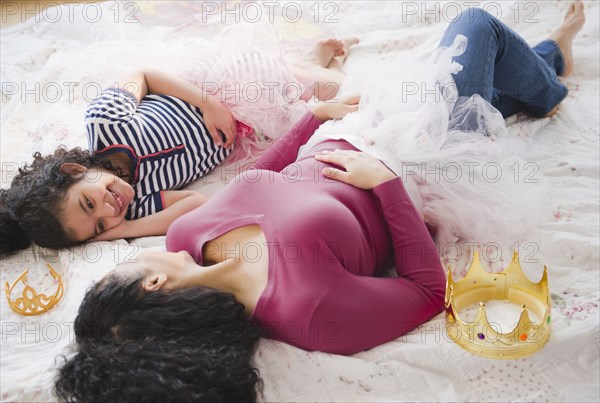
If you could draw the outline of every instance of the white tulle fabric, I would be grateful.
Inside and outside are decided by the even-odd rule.
[[[238,135],[232,155],[228,159],[227,163],[236,163],[243,164],[254,159],[271,144],[272,140],[277,139],[303,115],[308,109],[305,102],[300,99],[308,88],[292,75],[290,66],[286,64],[281,50],[275,47],[268,49],[260,49],[252,44],[232,44],[230,40],[226,47],[227,51],[207,60],[197,62],[188,67],[184,74],[184,78],[201,88],[207,93],[214,96],[230,109],[236,119],[253,131],[238,129]],[[229,35],[225,34],[222,39],[238,37],[239,33]]]
[[[403,54],[379,68],[362,96],[359,111],[344,118],[341,122],[325,124],[313,139],[301,151],[301,155],[313,144],[326,138],[344,138],[360,149],[378,157],[403,178],[413,201],[422,211],[425,221],[435,227],[439,244],[443,247],[450,243],[471,241],[509,245],[524,239],[528,231],[536,227],[548,213],[542,202],[548,188],[537,166],[518,157],[530,146],[527,139],[509,135],[502,115],[493,106],[478,95],[459,98],[452,74],[459,74],[463,67],[452,59],[465,51],[468,39],[459,35],[450,47],[438,49],[427,62],[415,60]]]

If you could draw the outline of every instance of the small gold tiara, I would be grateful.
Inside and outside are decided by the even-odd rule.
[[[5,291],[7,300],[11,309],[17,313],[26,316],[33,316],[42,314],[53,308],[63,297],[64,291],[62,276],[55,271],[50,264],[46,263],[52,277],[58,281],[58,286],[54,295],[48,296],[45,294],[38,294],[36,290],[29,286],[27,278],[28,270],[25,270],[10,286],[8,280],[5,284]],[[21,296],[12,301],[10,296],[16,285],[21,282],[25,285]]]

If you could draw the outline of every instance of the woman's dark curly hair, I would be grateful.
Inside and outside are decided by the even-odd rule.
[[[143,290],[141,274],[128,277],[112,272],[88,291],[81,305],[74,325],[76,338],[80,351],[62,367],[55,384],[57,396],[68,402],[168,402],[173,401],[240,402],[255,401],[262,386],[258,370],[252,367],[251,360],[260,336],[259,327],[246,319],[243,305],[231,294],[204,287],[180,289],[166,289],[150,292]]]
[[[10,190],[0,189],[0,256],[7,255],[26,248],[33,242],[43,247],[59,249],[77,244],[68,237],[59,220],[61,202],[65,199],[68,189],[81,179],[62,173],[60,167],[65,163],[76,163],[88,168],[99,168],[107,170],[122,177],[122,172],[111,164],[109,160],[91,155],[78,147],[68,150],[62,145],[51,155],[43,156],[38,152],[33,154],[33,162],[21,168],[12,181]]]

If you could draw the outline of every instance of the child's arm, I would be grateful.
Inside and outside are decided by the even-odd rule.
[[[206,93],[196,86],[182,79],[154,70],[146,70],[136,72],[120,87],[134,94],[139,103],[147,94],[160,94],[172,96],[182,100],[201,109],[203,114],[204,122],[211,136],[217,145],[224,145],[219,130],[223,133],[226,139],[224,146],[228,147],[232,145],[235,139],[236,131],[236,122],[231,112],[213,96]]]
[[[180,216],[200,206],[206,202],[207,198],[200,193],[193,191],[162,191],[165,207],[162,211],[134,220],[123,220],[119,225],[108,230],[89,240],[88,242],[111,240],[125,238],[131,238],[147,236],[165,235],[168,228],[173,221]]]

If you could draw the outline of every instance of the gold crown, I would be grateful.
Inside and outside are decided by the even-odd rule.
[[[473,353],[484,357],[498,359],[513,359],[528,356],[543,347],[549,339],[550,332],[551,310],[546,265],[541,280],[537,283],[533,283],[523,274],[516,250],[508,267],[502,273],[487,273],[481,266],[478,252],[475,252],[469,270],[463,279],[455,283],[449,269],[447,281],[445,302],[446,312],[446,327],[448,336],[463,348]],[[490,300],[506,300],[521,305],[522,311],[517,326],[509,333],[498,333],[489,323],[486,315],[484,302]],[[463,322],[458,315],[459,310],[479,302],[479,309],[474,322]],[[538,323],[532,323],[526,308],[530,309],[542,320]]]
[[[11,286],[7,281],[5,284],[5,292],[10,308],[15,312],[27,316],[32,316],[41,314],[53,308],[61,299],[64,293],[64,288],[62,278],[52,267],[50,264],[47,264],[50,273],[53,278],[58,281],[58,286],[54,295],[48,297],[46,294],[38,294],[36,290],[29,286],[27,280],[28,270],[26,270],[16,279]],[[14,288],[21,281],[24,286],[21,296],[12,301],[10,296]]]

